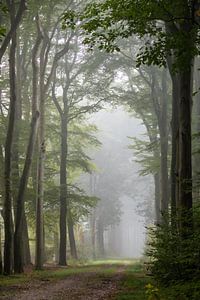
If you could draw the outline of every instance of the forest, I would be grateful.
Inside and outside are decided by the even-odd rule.
[[[200,66],[200,0],[194,0],[42,0],[0,0],[0,299],[46,299],[93,300],[97,299],[134,300],[200,300]]]

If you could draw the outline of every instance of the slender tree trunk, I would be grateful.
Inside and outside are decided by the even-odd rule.
[[[22,59],[20,55],[20,47],[18,42],[16,61],[16,89],[17,95],[16,110],[16,114],[15,118],[16,124],[14,132],[14,137],[12,155],[13,159],[12,160],[12,186],[13,190],[14,212],[14,216],[16,216],[17,197],[19,184],[20,180],[19,163],[19,143],[20,129],[22,113],[22,102],[21,91],[23,83],[22,81],[21,62]],[[24,265],[27,265],[31,263],[30,252],[29,242],[28,231],[27,223],[26,219],[25,212],[23,212],[23,225],[24,223],[23,232],[23,238],[24,256],[23,261],[24,259]]]
[[[29,139],[26,156],[24,167],[22,175],[20,179],[19,192],[18,190],[17,206],[16,221],[14,239],[14,268],[16,273],[20,273],[23,272],[23,266],[24,268],[23,259],[23,232],[24,220],[23,216],[24,208],[24,200],[25,192],[27,185],[29,174],[31,166],[34,148],[36,140],[37,134],[38,123],[39,113],[37,110],[32,117],[31,128]]]
[[[160,103],[161,109],[161,114],[159,122],[160,137],[161,163],[161,168],[160,166],[161,174],[161,213],[166,214],[164,213],[168,213],[169,195],[169,191],[168,170],[168,120],[167,116],[168,108],[168,99],[166,81],[167,83],[167,74],[165,69],[164,68],[162,75],[162,86],[161,105]]]
[[[101,218],[99,218],[97,225],[97,235],[98,249],[100,258],[106,257],[105,256],[104,240],[104,230],[103,225],[101,221]]]
[[[96,248],[95,244],[96,236],[96,212],[94,208],[92,215],[91,213],[90,224],[91,236],[92,252],[92,256],[95,261],[96,258]]]
[[[76,244],[75,240],[74,231],[74,226],[73,221],[71,215],[71,213],[68,206],[68,232],[70,245],[70,249],[71,255],[73,259],[78,259]]]
[[[59,261],[59,240],[58,231],[54,231],[54,248],[55,258],[55,262],[58,263]]]
[[[40,89],[39,92],[39,104],[40,118],[37,143],[38,147],[37,175],[37,181],[36,204],[36,243],[35,262],[35,266],[38,270],[42,269],[44,261],[44,228],[43,211],[44,189],[44,174],[45,152],[45,94],[46,96],[45,87],[45,70],[46,66],[45,61],[46,40],[43,40],[42,48],[40,52],[40,70],[39,85]],[[38,73],[38,67],[36,58],[36,54],[33,62],[34,72],[37,79]],[[38,34],[38,38],[39,44],[42,38],[41,30],[39,26],[39,19],[37,19]],[[35,80],[36,85],[37,80]]]
[[[66,253],[66,247],[67,243],[66,236],[66,228],[67,208],[67,173],[66,169],[67,163],[67,119],[65,115],[65,113],[63,113],[61,120],[61,151],[60,172],[60,238],[59,259],[59,264],[61,265],[65,265],[67,264]]]
[[[157,174],[154,174],[154,179],[155,195],[155,210],[156,224],[160,224],[161,220],[161,216],[160,211],[161,213],[160,200],[160,177],[159,173],[155,173]]]
[[[200,199],[200,184],[199,186],[200,178],[199,173],[200,159],[199,146],[200,140],[199,135],[200,131],[200,78],[199,74],[200,66],[200,62],[199,58],[196,59],[195,68],[195,72],[194,76],[195,82],[195,92],[196,92],[194,105],[193,112],[195,123],[194,131],[198,136],[196,136],[195,143],[196,147],[194,148],[193,163],[194,185],[193,183],[193,186],[194,191],[193,193],[195,202],[198,203]]]
[[[11,172],[12,152],[13,138],[15,122],[15,114],[17,97],[16,96],[16,80],[15,65],[16,43],[16,30],[12,38],[9,56],[9,65],[10,87],[10,105],[8,127],[5,148],[5,191],[4,212],[5,234],[4,257],[4,274],[11,274],[13,266],[12,267],[13,255],[13,229],[12,208],[12,204],[11,181]]]
[[[31,259],[30,246],[29,241],[28,226],[26,216],[24,211],[23,216],[23,225],[24,223],[23,230],[23,248],[24,258],[23,256],[24,261],[23,261],[25,266],[32,264],[31,263]]]
[[[44,231],[43,220],[43,208],[44,186],[44,169],[45,151],[44,130],[44,107],[42,103],[42,108],[40,105],[40,118],[39,135],[38,139],[39,151],[38,169],[37,180],[37,189],[36,210],[36,256],[35,265],[36,269],[42,269],[43,265],[44,257],[44,234],[43,229]]]

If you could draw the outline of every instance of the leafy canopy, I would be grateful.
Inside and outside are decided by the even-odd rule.
[[[98,1],[88,4],[83,12],[76,13],[72,11],[67,11],[63,18],[63,23],[74,27],[77,21],[81,22],[81,26],[83,31],[86,36],[84,40],[85,44],[89,45],[89,49],[93,49],[96,45],[99,49],[103,49],[109,52],[120,51],[118,44],[118,40],[122,38],[127,38],[132,35],[135,34],[144,39],[144,45],[140,50],[138,57],[138,65],[143,63],[149,65],[153,64],[161,66],[166,64],[166,56],[171,54],[171,50],[175,55],[177,64],[181,66],[192,57],[196,56],[199,52],[199,19],[197,12],[199,8],[198,1],[174,0],[176,1],[164,0],[129,0],[125,1],[117,0],[107,0],[103,1]]]

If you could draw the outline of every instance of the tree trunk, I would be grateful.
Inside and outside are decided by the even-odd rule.
[[[161,213],[165,215],[168,211],[169,197],[169,192],[168,171],[168,121],[167,117],[168,109],[168,99],[166,81],[167,83],[167,74],[165,69],[164,68],[162,75],[162,87],[161,104],[160,102],[161,110],[161,115],[159,121],[160,140],[161,164],[160,171],[161,169]]]
[[[67,244],[66,235],[66,229],[67,209],[67,202],[66,204],[67,198],[67,173],[66,169],[67,163],[67,118],[64,112],[61,119],[61,150],[60,171],[60,238],[59,259],[59,264],[61,265],[65,265],[67,264],[66,255],[66,242]]]
[[[194,180],[193,187],[193,193],[194,197],[193,197],[195,202],[198,203],[200,199],[200,178],[199,174],[200,158],[199,147],[200,139],[199,140],[200,127],[200,79],[199,73],[200,67],[200,62],[199,58],[196,59],[195,68],[195,72],[194,76],[195,82],[195,90],[196,94],[195,97],[195,101],[193,111],[195,123],[193,124],[195,125],[194,130],[195,134],[197,134],[195,141],[195,143],[196,147],[194,148],[193,165],[193,171],[194,177],[193,182]]]
[[[22,175],[20,179],[19,191],[18,192],[17,204],[16,221],[14,239],[14,268],[16,273],[20,273],[23,272],[23,266],[24,268],[23,261],[23,232],[24,220],[23,216],[24,210],[24,200],[25,192],[27,185],[29,174],[31,166],[34,148],[36,140],[37,134],[38,123],[39,113],[37,110],[34,115],[32,117],[31,125],[31,129],[29,139],[26,156],[24,167]]]
[[[16,81],[15,64],[16,42],[16,30],[12,38],[9,56],[9,66],[10,88],[10,105],[8,127],[6,140],[5,147],[5,194],[4,209],[5,236],[4,255],[4,273],[8,275],[12,273],[13,249],[13,230],[12,207],[11,183],[11,174],[12,152],[13,138],[15,122],[16,99]]]
[[[174,223],[176,216],[177,200],[179,197],[179,184],[178,180],[179,164],[179,129],[178,123],[179,115],[179,107],[178,103],[179,95],[179,79],[178,74],[174,74],[172,72],[172,117],[171,121],[172,141],[172,148],[171,169],[171,218]]]
[[[179,107],[180,111],[179,116],[179,143],[180,147],[179,152],[180,157],[179,158],[180,163],[179,166],[179,203],[181,210],[186,211],[186,212],[192,208],[192,169],[191,146],[191,118],[192,96],[192,61],[187,67],[187,70],[181,70],[180,77],[180,98]]]
[[[16,84],[17,100],[16,105],[16,109],[15,114],[16,112],[15,120],[16,124],[14,132],[14,137],[12,153],[12,188],[13,192],[14,210],[14,216],[16,216],[17,197],[19,184],[20,180],[19,163],[19,143],[20,129],[22,113],[22,102],[21,91],[23,83],[22,80],[21,59],[20,52],[20,47],[18,42],[16,61],[16,67],[17,65],[16,72],[16,80],[17,80]],[[31,263],[30,252],[29,242],[28,231],[27,223],[26,219],[25,212],[23,212],[23,222],[24,226],[23,231],[23,239],[24,255],[23,259],[24,263],[24,265],[27,265]]]
[[[99,218],[97,225],[97,238],[98,248],[99,256],[100,258],[104,258],[105,256],[104,240],[104,230],[103,225],[101,221],[101,218]]]
[[[46,41],[43,41],[43,45],[40,54],[40,73],[39,84],[40,88],[39,93],[39,104],[40,118],[38,134],[38,139],[37,143],[38,147],[37,175],[37,180],[36,203],[36,243],[35,262],[35,266],[38,270],[42,269],[44,261],[44,230],[43,209],[44,187],[44,174],[45,152],[45,93],[45,84],[44,86],[45,78],[45,72],[46,64],[44,63],[44,59],[46,47]],[[35,78],[35,88],[37,87],[38,77],[37,52],[38,48],[43,37],[39,25],[39,21],[38,17],[37,17],[38,41],[38,45],[36,42],[36,51],[32,61]],[[35,96],[37,98],[37,92]]]
[[[157,174],[154,174],[154,179],[155,195],[155,213],[156,223],[157,225],[160,224],[161,220],[161,215],[160,211],[161,213],[160,198],[160,177],[159,173],[155,173]]]
[[[95,247],[96,248],[95,244],[96,236],[96,212],[95,208],[94,208],[90,218],[90,223],[91,237],[92,253],[92,257],[95,261],[96,257],[96,251]]]
[[[44,186],[44,169],[45,151],[44,130],[44,107],[40,108],[40,120],[39,135],[38,139],[39,151],[38,170],[37,179],[37,189],[36,210],[36,247],[35,266],[37,270],[42,269],[43,265],[44,255],[44,234],[43,229],[44,231],[43,220],[43,208]]]
[[[173,69],[173,65],[175,60],[175,57],[173,51],[170,56],[167,56],[167,62],[170,75],[172,83],[172,114],[171,123],[172,145],[172,151],[170,176],[171,190],[171,221],[174,228],[177,226],[177,215],[179,204],[179,116],[180,82],[180,75],[177,71],[176,74]],[[177,32],[177,28],[172,24],[166,22],[166,31],[173,34]]]
[[[76,246],[75,238],[74,233],[74,226],[73,221],[71,215],[71,213],[68,206],[68,231],[70,246],[70,252],[73,259],[78,259],[77,251]]]
[[[58,263],[59,261],[59,238],[58,233],[55,229],[54,234],[54,248],[55,258],[55,262]]]
[[[24,211],[23,216],[23,225],[24,223],[23,230],[23,251],[24,255],[23,260],[24,265],[26,266],[31,264],[31,257],[29,241],[28,226],[25,213]]]

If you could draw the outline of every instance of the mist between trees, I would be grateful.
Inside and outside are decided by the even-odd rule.
[[[1,218],[0,272],[5,274],[22,273],[25,266],[32,263],[40,270],[47,261],[66,266],[69,259],[93,259],[109,257],[134,257],[144,255],[143,248],[154,249],[154,257],[158,263],[153,270],[157,276],[165,263],[159,255],[160,244],[147,245],[149,238],[144,227],[168,228],[172,235],[178,235],[181,243],[192,239],[193,234],[198,232],[198,222],[195,217],[199,199],[199,132],[200,128],[199,69],[199,1],[176,1],[172,4],[164,1],[133,1],[101,1],[97,3],[78,1],[11,1],[0,1],[0,32],[1,38],[0,57],[1,61],[0,102],[0,174]],[[187,268],[187,263],[179,261],[177,266]],[[199,263],[197,259],[192,266],[196,270]],[[180,272],[178,280],[188,277]],[[153,241],[164,237],[158,234]]]

